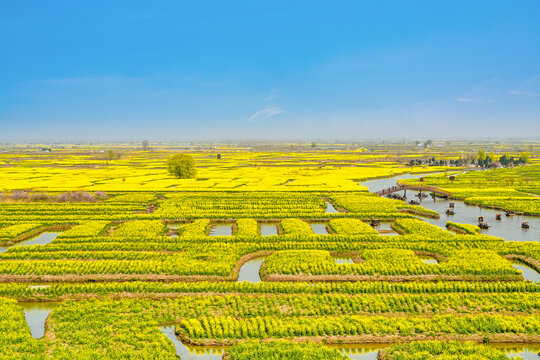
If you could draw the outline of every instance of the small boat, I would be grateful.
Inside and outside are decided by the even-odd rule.
[[[496,220],[501,220],[501,214],[496,214]]]
[[[522,228],[528,229],[530,227],[528,223],[529,222],[522,222],[521,225]]]
[[[370,224],[372,227],[379,226],[381,224],[380,220],[376,219],[372,219],[370,223]]]
[[[446,210],[446,214],[449,215],[454,215],[455,213],[453,209],[450,208]]]
[[[489,225],[485,222],[479,222],[478,225],[479,228],[484,229],[488,229],[489,227]]]
[[[410,200],[409,203],[411,205],[419,205],[420,203],[418,201],[414,200]]]
[[[512,216],[516,215],[514,213],[510,211],[506,211],[505,214],[507,217]]]

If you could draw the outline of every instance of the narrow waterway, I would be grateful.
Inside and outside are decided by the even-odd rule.
[[[248,261],[242,265],[239,271],[239,276],[237,281],[240,282],[245,281],[254,283],[261,282],[260,273],[259,275],[261,265],[262,265],[266,258],[261,256],[260,258],[256,258]]]
[[[22,241],[10,246],[6,247],[0,247],[0,253],[7,251],[10,248],[23,245],[29,246],[32,245],[45,245],[50,243],[61,233],[59,232],[44,232],[30,239]]]
[[[159,329],[174,343],[176,350],[176,354],[180,356],[182,360],[219,360],[223,358],[223,353],[229,348],[225,346],[215,346],[211,347],[203,346],[185,346],[176,336],[174,326],[163,326]],[[350,344],[342,345],[332,344],[327,346],[338,351],[342,354],[353,360],[377,360],[377,356],[380,351],[394,344]],[[516,356],[520,356],[525,360],[539,360],[538,353],[540,350],[538,344],[494,344],[489,346],[495,348],[504,353],[509,357]]]
[[[322,222],[310,222],[309,224],[314,234],[324,235],[328,235],[327,224],[328,223]]]
[[[476,225],[481,215],[488,224],[490,229],[481,229],[482,233],[504,238],[505,240],[524,241],[540,241],[540,217],[536,217],[516,215],[508,217],[504,215],[504,211],[487,209],[476,206],[468,205],[461,201],[438,198],[433,199],[431,196],[426,198],[420,198],[416,196],[419,192],[408,190],[407,193],[408,201],[412,199],[420,201],[420,205],[428,209],[436,211],[440,215],[440,219],[422,218],[426,221],[445,229],[447,221]],[[361,182],[358,184],[368,187],[370,192],[375,192],[396,185],[398,180],[425,177],[436,174],[408,174],[395,177]],[[447,215],[445,211],[449,208],[450,203],[454,203],[454,215]],[[525,229],[521,228],[521,223],[526,221],[530,224],[530,229]],[[496,214],[502,214],[501,220],[496,220]],[[403,191],[395,194],[403,195]]]
[[[189,348],[182,343],[177,337],[175,333],[175,326],[161,326],[160,329],[173,343],[175,347],[177,356],[178,354],[182,360],[218,360],[222,359],[224,350],[227,348],[223,347],[195,347]]]
[[[57,302],[41,302],[37,303],[33,302],[19,302],[19,304],[23,309],[26,321],[30,329],[32,337],[39,339],[43,337],[45,332],[45,323],[49,315],[54,309],[58,304]]]
[[[535,283],[539,283],[540,281],[540,274],[536,270],[532,268],[527,265],[520,262],[513,262],[512,265],[515,269],[520,270],[522,271],[522,275],[525,280],[528,280]]]
[[[328,213],[338,213],[338,211],[330,202],[326,202],[326,208],[325,212]]]

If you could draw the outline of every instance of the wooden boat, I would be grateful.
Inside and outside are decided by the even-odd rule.
[[[489,227],[489,225],[485,222],[479,222],[478,225],[479,228],[484,229],[488,229]]]

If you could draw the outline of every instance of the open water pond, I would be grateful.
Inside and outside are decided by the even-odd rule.
[[[244,281],[258,283],[256,282],[261,282],[260,274],[259,274],[261,266],[265,260],[265,257],[259,257],[261,258],[256,258],[248,261],[244,263],[241,267],[239,271],[239,276],[237,281],[240,282]]]
[[[328,223],[322,222],[310,222],[309,224],[314,234],[317,234],[328,235],[327,224]]]
[[[338,213],[338,211],[331,203],[327,201],[326,204],[326,208],[325,213]]]
[[[232,226],[229,224],[215,224],[217,225],[212,225],[209,235],[212,236],[231,236],[232,234]]]
[[[262,223],[260,225],[260,230],[261,236],[268,236],[277,235],[278,233],[277,226],[276,224]]]
[[[58,304],[57,302],[42,302],[38,303],[32,302],[19,302],[19,304],[23,309],[26,321],[30,329],[32,337],[39,339],[43,337],[45,332],[45,324],[46,320],[49,315],[54,309]]]
[[[424,221],[446,229],[446,221],[476,225],[478,222],[478,217],[483,216],[485,221],[489,224],[489,229],[481,230],[481,233],[501,237],[506,240],[521,241],[540,241],[540,217],[536,217],[517,215],[507,217],[502,210],[493,210],[465,204],[463,201],[429,197],[425,198],[420,198],[416,196],[419,192],[408,190],[407,195],[408,199],[420,200],[420,206],[435,211],[440,215],[439,219],[421,217]],[[396,185],[398,180],[424,177],[437,174],[418,174],[414,175],[408,174],[382,179],[365,181],[358,184],[367,186],[370,192],[376,192]],[[454,204],[454,215],[447,215],[446,211],[449,207],[452,201]],[[530,224],[530,229],[521,229],[521,223],[526,221]],[[502,214],[501,220],[496,220],[496,214]],[[404,195],[403,191],[395,193],[397,194]]]

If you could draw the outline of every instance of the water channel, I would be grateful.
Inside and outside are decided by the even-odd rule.
[[[260,273],[259,275],[261,265],[262,265],[266,258],[264,257],[260,257],[248,261],[244,263],[241,267],[239,271],[239,276],[237,281],[240,282],[244,281],[258,283],[256,282],[261,282]]]
[[[505,240],[524,241],[540,241],[540,217],[536,217],[517,215],[506,217],[504,211],[488,209],[477,206],[467,205],[463,201],[438,198],[434,199],[430,197],[421,199],[415,195],[420,192],[408,190],[407,193],[408,200],[413,199],[420,201],[420,205],[428,209],[436,211],[440,215],[440,219],[423,218],[425,221],[438,226],[444,229],[447,221],[476,225],[478,222],[478,217],[483,216],[490,228],[481,230],[482,233],[504,238]],[[376,192],[396,185],[398,180],[425,177],[432,175],[442,174],[444,173],[434,173],[432,174],[406,174],[388,178],[372,180],[361,182],[359,184],[367,187],[370,192]],[[455,215],[447,215],[446,210],[452,201],[454,204]],[[529,222],[530,229],[521,229],[521,223],[525,221]],[[502,220],[495,220],[497,214],[502,214]],[[397,193],[403,195],[403,191]]]
[[[322,222],[309,222],[309,224],[314,234],[324,235],[328,235],[327,224],[328,223]]]
[[[0,247],[0,253],[7,251],[9,248],[24,245],[30,246],[31,245],[45,245],[50,243],[61,233],[57,232],[44,232],[30,239],[22,241],[10,246],[6,247]]]
[[[221,360],[224,352],[229,348],[225,346],[215,346],[211,347],[203,346],[186,346],[177,338],[174,326],[163,326],[159,329],[174,343],[176,350],[176,354],[181,356],[182,360]],[[342,354],[352,360],[377,360],[377,356],[379,351],[392,345],[393,344],[358,344],[336,345],[332,344],[327,346],[337,350]],[[495,344],[490,346],[504,353],[509,357],[520,356],[525,360],[535,360],[540,359],[538,352],[540,349],[536,344],[516,344],[512,346],[508,344]]]

